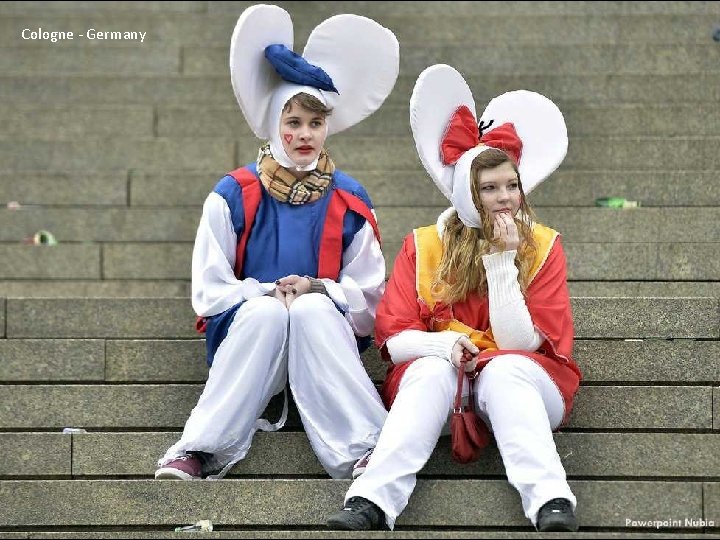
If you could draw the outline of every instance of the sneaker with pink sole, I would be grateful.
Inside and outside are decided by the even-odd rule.
[[[200,459],[196,456],[191,454],[187,454],[169,462],[155,471],[155,479],[198,480],[202,479],[202,465]]]

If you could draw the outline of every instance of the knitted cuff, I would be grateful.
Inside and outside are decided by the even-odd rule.
[[[309,293],[318,293],[323,294],[327,296],[328,295],[327,290],[324,284],[321,280],[317,279],[308,276],[304,276],[310,281],[310,288]]]

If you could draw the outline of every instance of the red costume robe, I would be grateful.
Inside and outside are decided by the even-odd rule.
[[[571,356],[574,334],[571,309],[566,277],[566,258],[557,232],[545,226],[534,224],[533,235],[538,247],[525,300],[534,325],[544,339],[538,351],[497,350],[490,327],[488,297],[473,294],[461,302],[450,305],[435,303],[429,293],[430,281],[440,260],[442,245],[435,225],[415,230],[406,237],[397,258],[384,295],[377,309],[375,332],[377,344],[384,359],[390,363],[381,391],[385,405],[389,409],[396,396],[404,372],[414,360],[397,364],[392,363],[385,345],[387,340],[405,330],[438,331],[449,329],[466,333],[481,350],[477,369],[481,370],[492,360],[501,361],[504,354],[521,354],[537,362],[555,382],[563,398],[565,409],[564,423],[569,415],[582,374]]]

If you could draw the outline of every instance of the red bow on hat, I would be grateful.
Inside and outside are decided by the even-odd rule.
[[[463,105],[456,109],[451,118],[441,142],[440,155],[443,165],[454,165],[464,153],[482,143],[487,146],[502,150],[508,154],[515,164],[519,165],[522,152],[522,143],[512,123],[505,123],[480,136],[479,129],[474,116],[467,106]]]

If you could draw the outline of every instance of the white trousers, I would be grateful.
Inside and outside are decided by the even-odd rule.
[[[564,414],[564,404],[558,388],[544,370],[531,359],[520,355],[504,355],[491,361],[475,380],[476,410],[492,430],[505,466],[508,479],[520,494],[525,515],[535,525],[539,508],[546,502],[557,497],[569,499],[575,507],[576,500],[567,483],[565,472],[555,447],[552,432],[561,422]],[[457,385],[457,371],[450,363],[438,357],[431,356],[417,359],[403,375],[398,393],[365,473],[353,482],[345,498],[360,496],[372,501],[385,512],[388,525],[393,529],[396,518],[405,508],[416,484],[416,476],[430,457],[451,413]]]
[[[223,470],[212,479],[222,478],[234,464],[247,455],[255,430],[274,431],[283,427],[286,414],[275,424],[259,418],[273,395],[283,390],[288,382],[310,443],[323,467],[332,478],[349,478],[353,465],[366,450],[375,446],[387,414],[377,390],[367,374],[359,356],[355,338],[349,325],[327,296],[314,293],[299,296],[288,311],[278,299],[267,296],[247,300],[238,310],[225,338],[217,349],[203,393],[187,421],[181,439],[157,462],[161,466],[189,451],[202,451],[213,455],[211,467]]]

